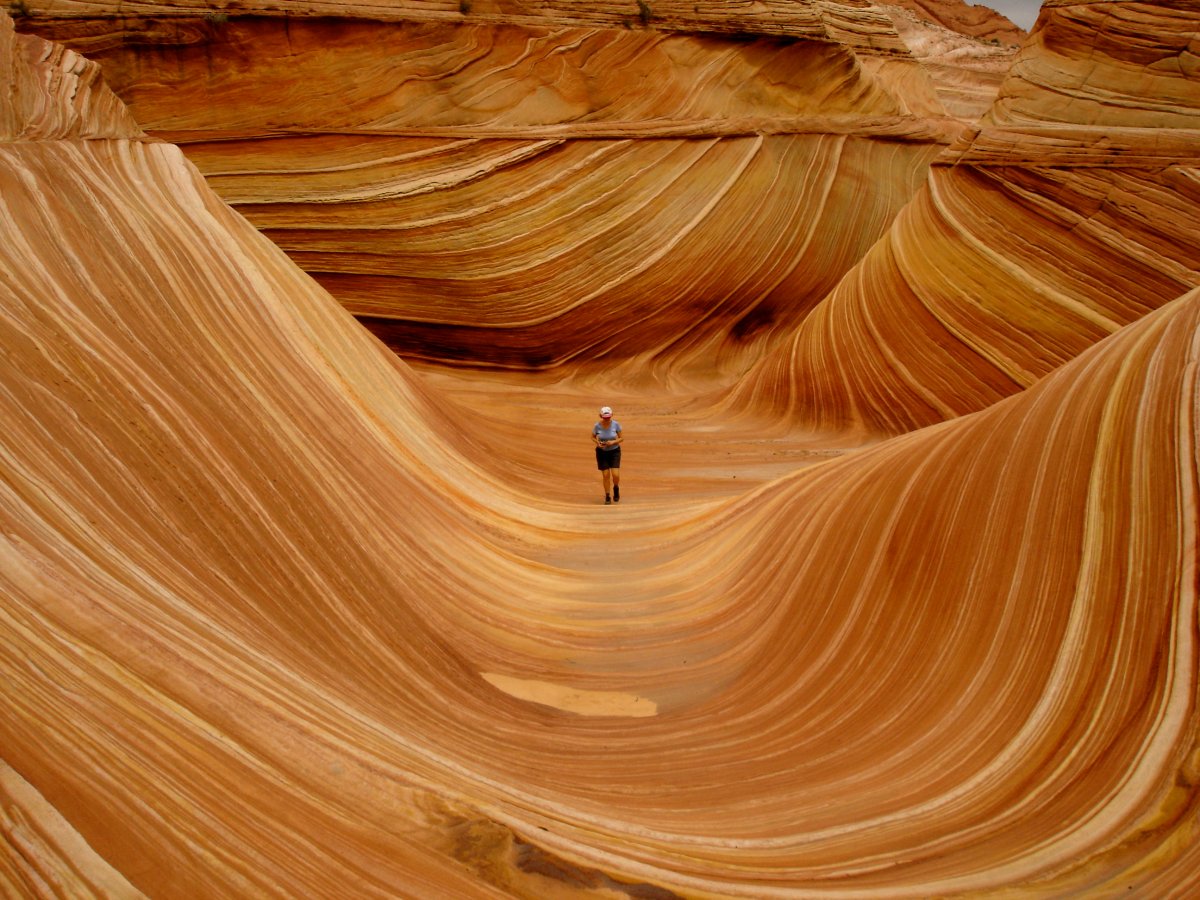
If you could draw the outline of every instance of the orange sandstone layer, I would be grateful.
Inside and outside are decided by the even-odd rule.
[[[1200,283],[1200,72],[1194,64],[1200,13],[1195,6],[1166,3],[1078,3],[1048,7],[1020,53],[990,113],[935,162],[928,179],[885,236],[797,330],[738,387],[733,408],[766,406],[808,426],[891,433],[908,430],[988,406],[1046,376],[1090,345]]]
[[[1200,889],[1196,612],[1198,289],[1096,344],[1024,392],[979,412],[799,470],[730,496],[629,498],[615,509],[579,503],[576,482],[521,481],[512,474],[582,450],[576,425],[512,434],[499,389],[486,419],[414,374],[212,191],[177,148],[133,136],[86,140],[88,101],[48,140],[13,139],[35,131],[27,105],[5,92],[0,149],[0,510],[0,794],[4,799],[0,870],[6,892],[40,896],[90,890],[120,895],[900,897],[1086,893],[1185,896]],[[54,84],[46,60],[0,18],[0,68],[26,83]],[[648,448],[680,428],[716,427],[710,457],[748,433],[661,410],[642,425]],[[676,479],[668,460],[645,481]]]
[[[181,144],[215,189],[395,349],[412,358],[500,367],[556,369],[576,360],[725,384],[791,331],[884,231],[919,183],[930,160],[957,131],[924,68],[913,58],[884,9],[864,3],[788,4],[795,25],[780,32],[776,15],[732,5],[687,14],[688,30],[658,5],[652,27],[615,28],[593,4],[524,8],[539,24],[505,17],[516,9],[478,4],[452,22],[429,19],[425,6],[396,6],[417,21],[241,17],[217,21],[168,16],[195,8],[146,9],[155,19],[131,20],[87,7],[53,7],[53,16],[93,14],[90,19],[32,17],[24,24],[92,53],[147,132]],[[709,20],[722,15],[752,31],[734,37]]]
[[[9,766],[0,759],[0,829],[5,839],[0,848],[0,884],[8,896],[47,896],[141,898],[145,896],[89,846],[61,814]]]
[[[256,141],[250,150],[270,152],[269,163],[251,157],[217,174],[215,153],[228,165],[230,148],[193,143],[188,152],[239,209],[394,348],[411,357],[456,359],[514,367],[559,366],[571,359],[636,360],[636,364],[711,377],[718,365],[736,371],[748,366],[763,342],[790,331],[880,235],[911,193],[929,149],[835,136],[784,135],[678,141],[665,139],[468,143],[418,137],[355,142],[319,137]],[[289,201],[278,202],[270,168],[287,159],[307,173],[289,175]],[[878,170],[910,173],[903,179],[873,180]]]

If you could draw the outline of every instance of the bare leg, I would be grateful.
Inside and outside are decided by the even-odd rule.
[[[614,468],[609,471],[611,471],[613,483],[613,498],[615,502],[619,502],[620,498],[619,483],[620,477],[619,472],[619,468]]]
[[[611,474],[613,470],[607,469],[602,471],[602,475],[605,494],[607,498],[611,494],[612,474]]]

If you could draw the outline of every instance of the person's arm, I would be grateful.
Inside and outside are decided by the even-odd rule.
[[[597,431],[594,427],[591,435],[593,439],[594,444],[598,447],[602,447],[604,446]]]

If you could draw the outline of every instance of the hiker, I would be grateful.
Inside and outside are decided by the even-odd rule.
[[[620,501],[619,479],[620,481],[621,444],[623,439],[621,424],[612,418],[612,409],[606,405],[599,409],[600,420],[594,424],[592,431],[598,470],[602,473],[606,504]]]

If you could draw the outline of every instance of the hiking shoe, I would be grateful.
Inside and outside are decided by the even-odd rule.
[[[619,502],[620,496],[619,486],[614,485],[613,492],[613,498],[614,502]]]
[[[612,500],[611,496],[607,494],[605,496],[605,501],[604,499],[605,504],[611,504]]]

